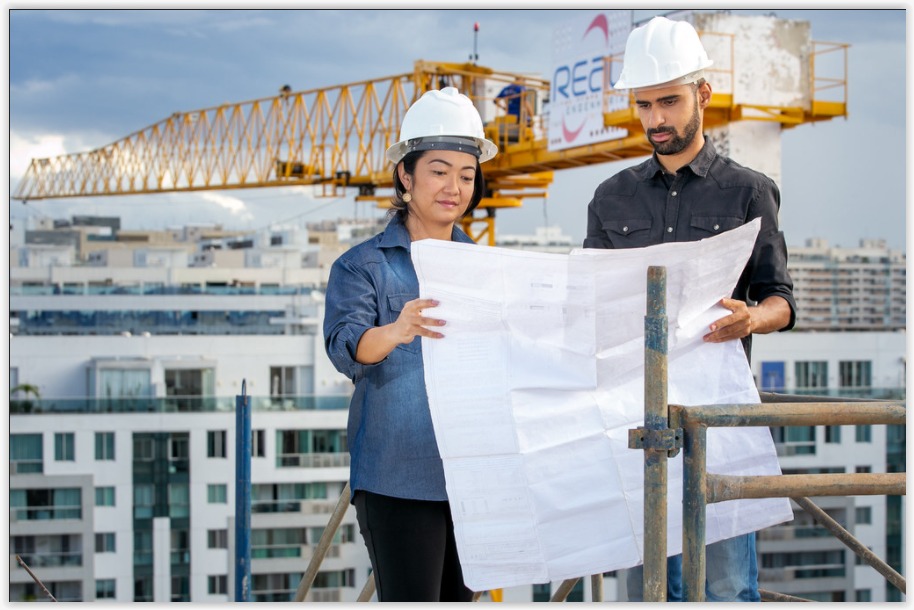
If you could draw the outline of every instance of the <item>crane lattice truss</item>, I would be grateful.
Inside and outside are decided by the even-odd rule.
[[[13,198],[19,200],[307,185],[317,185],[318,195],[339,197],[349,187],[357,187],[361,197],[373,197],[377,188],[390,187],[392,168],[383,153],[396,140],[402,118],[410,104],[427,89],[451,85],[481,102],[482,83],[509,83],[520,75],[469,64],[416,62],[412,73],[299,92],[281,91],[278,96],[178,113],[97,150],[45,159],[33,159]],[[488,208],[520,205],[517,197],[546,195],[529,189],[544,189],[552,180],[552,171],[651,154],[632,103],[627,109],[604,113],[604,124],[628,129],[627,137],[559,151],[549,151],[542,116],[532,117],[531,126],[509,132],[499,117],[487,126],[487,135],[499,144],[500,154],[486,165],[486,178],[492,192]],[[844,76],[826,79],[812,75],[811,103],[803,108],[775,108],[734,104],[733,95],[715,92],[705,118],[709,126],[747,118],[779,121],[784,127],[846,115],[846,44],[813,42],[826,52],[844,52]],[[549,81],[522,76],[529,90],[539,90],[540,100],[548,96]],[[837,101],[816,100],[817,87],[840,90]],[[610,64],[620,58],[607,57],[604,74],[610,74]],[[815,75],[815,51],[811,57],[810,74]],[[616,95],[607,85],[605,97]]]

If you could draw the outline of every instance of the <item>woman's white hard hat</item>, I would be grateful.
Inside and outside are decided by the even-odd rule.
[[[386,156],[395,165],[410,152],[422,150],[456,150],[473,154],[482,163],[494,157],[497,152],[497,146],[485,138],[481,117],[470,99],[453,87],[446,87],[440,90],[429,90],[409,107],[402,121],[398,142],[387,149]]]
[[[617,89],[636,89],[666,85],[670,86],[695,82],[703,76],[703,70],[713,64],[706,52],[695,29],[690,23],[683,21],[675,21],[659,16],[651,19],[648,23],[633,30],[627,39],[622,72],[613,87]]]

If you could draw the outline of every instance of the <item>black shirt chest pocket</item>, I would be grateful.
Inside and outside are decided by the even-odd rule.
[[[418,297],[407,293],[401,293],[399,294],[391,294],[387,296],[388,310],[388,323],[393,323],[398,319],[406,303]],[[402,349],[411,352],[417,352],[420,348],[420,337],[416,336],[410,344],[399,344],[396,349]]]
[[[652,245],[651,238],[651,230],[652,222],[650,218],[636,218],[634,219],[610,220],[603,222],[603,229],[614,248],[620,248],[618,249],[641,247]]]
[[[745,221],[742,217],[722,216],[701,216],[695,215],[691,217],[690,226],[690,238],[693,240],[701,239],[716,235],[743,225]]]

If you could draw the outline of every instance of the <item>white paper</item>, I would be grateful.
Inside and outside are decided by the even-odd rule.
[[[634,566],[643,560],[643,451],[628,449],[628,430],[643,425],[644,326],[647,267],[658,264],[667,268],[668,392],[669,403],[688,405],[759,403],[759,397],[740,341],[712,344],[701,341],[710,323],[728,313],[717,302],[731,294],[751,252],[760,225],[758,219],[730,232],[698,242],[675,243],[630,250],[577,250],[565,256],[431,240],[414,242],[411,249],[422,297],[441,301],[432,316],[446,321],[441,340],[422,338],[426,385],[436,437],[443,462],[464,580],[475,591],[560,580]],[[725,474],[780,474],[775,449],[768,428],[711,428],[708,435],[708,471]],[[736,500],[707,507],[707,543],[788,521],[793,516],[788,499]],[[669,460],[668,554],[681,553],[682,456]]]

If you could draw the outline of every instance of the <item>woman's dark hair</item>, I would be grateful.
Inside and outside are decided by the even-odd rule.
[[[395,165],[393,172],[394,195],[391,200],[394,209],[394,213],[404,220],[408,214],[408,205],[402,199],[407,190],[399,178],[399,174]],[[464,217],[469,217],[478,205],[485,193],[485,180],[480,165],[477,159],[474,183],[474,191]],[[413,151],[404,156],[401,162],[407,174],[413,177],[418,160],[429,151]]]

